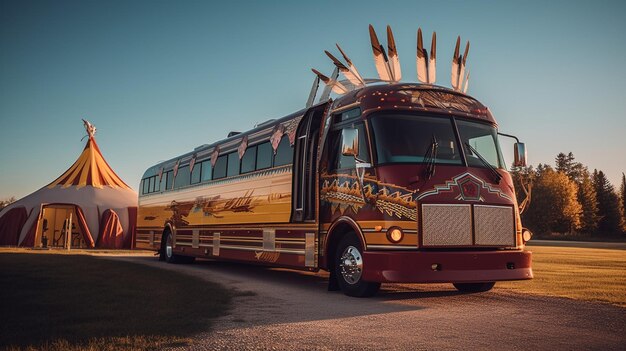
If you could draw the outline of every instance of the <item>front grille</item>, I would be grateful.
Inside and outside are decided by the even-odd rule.
[[[507,206],[472,205],[468,204],[422,204],[421,209],[421,242],[423,247],[470,247],[474,246],[505,247],[515,247],[515,232],[513,207]]]
[[[474,207],[475,233],[475,244],[483,246],[515,246],[515,232],[512,207],[476,205]]]
[[[422,244],[425,246],[463,246],[472,245],[471,218],[471,205],[442,205],[424,204],[422,207]]]

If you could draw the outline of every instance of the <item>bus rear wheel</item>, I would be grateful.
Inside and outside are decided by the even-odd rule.
[[[380,287],[380,283],[371,282],[367,282],[362,279],[363,267],[363,258],[361,245],[358,239],[353,235],[348,235],[343,237],[338,246],[335,255],[335,263],[334,267],[335,271],[335,276],[341,289],[346,295],[356,297],[368,297],[376,294]]]
[[[468,293],[485,292],[490,290],[494,287],[495,283],[496,282],[486,282],[482,283],[453,283],[454,287],[461,292]]]
[[[191,257],[178,255],[173,253],[173,237],[171,232],[167,231],[163,240],[163,246],[162,244],[161,254],[160,258],[168,263],[192,263],[195,261],[195,257]]]

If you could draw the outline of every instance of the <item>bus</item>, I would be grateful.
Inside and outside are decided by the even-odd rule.
[[[457,90],[431,84],[386,82],[355,88],[334,99],[327,99],[284,117],[265,122],[246,132],[232,132],[223,140],[200,146],[189,152],[148,168],[141,179],[135,248],[158,250],[160,259],[171,263],[191,261],[195,258],[228,260],[311,271],[325,270],[330,272],[328,290],[342,290],[346,295],[361,297],[374,295],[383,283],[451,283],[462,292],[489,291],[497,281],[532,279],[531,252],[523,250],[532,233],[522,226],[512,179],[506,169],[499,142],[498,125],[489,109],[471,96]],[[515,165],[524,165],[526,157],[524,143],[515,142]]]

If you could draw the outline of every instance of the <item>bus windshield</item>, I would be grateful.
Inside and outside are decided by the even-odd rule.
[[[496,129],[490,125],[462,120],[456,121],[461,139],[464,146],[467,163],[471,167],[485,167],[479,157],[481,157],[491,165],[496,168],[504,168],[504,163],[498,142]],[[466,146],[468,143],[479,155],[474,154],[471,149]]]
[[[377,155],[378,164],[395,163],[420,163],[433,162],[437,164],[462,165],[461,151],[465,148],[468,166],[475,167],[485,167],[481,160],[469,150],[466,144],[471,145],[492,167],[501,168],[503,164],[500,151],[497,142],[497,133],[494,127],[486,124],[461,120],[456,121],[464,148],[459,143],[455,134],[452,119],[446,118],[405,114],[380,114],[371,119]]]

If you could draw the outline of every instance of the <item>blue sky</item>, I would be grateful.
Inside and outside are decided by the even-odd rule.
[[[421,26],[429,44],[431,31],[438,31],[438,84],[449,86],[450,62],[457,34],[472,43],[467,63],[472,76],[468,93],[489,106],[497,119],[501,131],[518,135],[527,145],[531,164],[552,163],[557,153],[570,151],[585,165],[605,171],[616,187],[626,167],[626,2],[620,1],[342,1],[231,1],[219,4],[199,1],[0,1],[0,200],[10,196],[22,197],[54,180],[73,163],[84,147],[82,117],[98,126],[97,140],[107,161],[124,180],[136,190],[143,171],[151,165],[226,136],[230,130],[244,130],[267,119],[286,115],[303,107],[313,79],[312,66],[329,75],[333,67],[322,50],[336,52],[333,45],[338,42],[365,76],[376,77],[369,41],[367,26],[372,23],[382,38],[387,23],[394,29],[405,81],[416,81],[415,62],[416,29]]]

